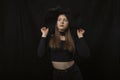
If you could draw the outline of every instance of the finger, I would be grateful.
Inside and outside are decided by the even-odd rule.
[[[43,27],[44,31],[46,28],[47,27]]]
[[[80,32],[83,34],[86,32],[84,31]]]
[[[43,29],[42,27],[41,31],[45,31],[44,27]]]
[[[84,29],[80,29],[80,32],[85,32],[85,30]]]
[[[78,29],[77,32],[82,32],[82,30],[80,29]]]
[[[79,33],[84,34],[85,30],[79,30],[78,28],[77,33]]]
[[[43,26],[42,30],[46,30],[48,28],[44,27]]]
[[[42,30],[44,27],[41,28],[41,29]]]
[[[85,32],[85,30],[82,30],[82,32]]]
[[[82,30],[82,28],[79,28],[79,30]]]
[[[46,31],[49,31],[49,28],[46,28]]]

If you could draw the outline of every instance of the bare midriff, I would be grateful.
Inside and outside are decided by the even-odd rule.
[[[53,68],[54,67],[56,69],[63,70],[67,69],[72,66],[75,62],[74,60],[70,61],[64,62],[52,61]]]

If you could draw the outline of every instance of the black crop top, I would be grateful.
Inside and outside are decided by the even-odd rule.
[[[62,41],[60,42],[61,48],[51,49],[50,48],[51,60],[56,61],[70,61],[74,59],[74,55],[73,52],[69,51],[70,50],[66,50],[65,51],[64,46],[65,41]]]
[[[70,61],[75,59],[75,54],[78,54],[79,56],[88,57],[89,55],[89,50],[88,46],[87,46],[85,41],[84,38],[79,38],[81,39],[78,38],[75,42],[76,53],[71,52],[67,50],[65,50],[63,49],[64,43],[64,41],[61,41],[61,43],[62,47],[58,49],[51,49],[50,47],[50,51],[47,52],[47,53],[51,53],[50,54],[51,61],[60,61],[61,62],[66,61]],[[38,47],[38,55],[40,58],[44,56],[45,52],[46,53],[47,47],[48,46],[47,42],[47,38],[43,37],[41,37]]]

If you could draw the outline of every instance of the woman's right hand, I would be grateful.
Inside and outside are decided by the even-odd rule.
[[[42,37],[46,37],[48,33],[49,29],[50,28],[44,27],[41,28],[42,36]]]

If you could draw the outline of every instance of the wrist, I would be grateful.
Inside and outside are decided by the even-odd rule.
[[[46,35],[42,35],[42,37],[46,37]]]
[[[85,37],[82,35],[77,37],[80,38],[78,39]]]

